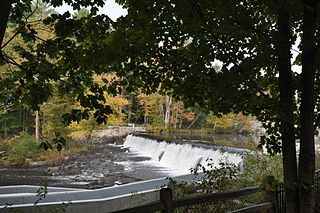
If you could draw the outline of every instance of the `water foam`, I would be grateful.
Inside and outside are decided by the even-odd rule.
[[[128,135],[124,142],[124,146],[129,148],[132,151],[138,152],[142,155],[150,157],[154,161],[158,161],[161,166],[168,167],[174,170],[180,174],[186,174],[190,173],[190,168],[195,169],[199,164],[203,165],[207,165],[207,159],[211,159],[210,163],[212,163],[214,167],[218,167],[221,161],[233,163],[238,165],[242,163],[242,151],[239,149],[223,149],[216,147],[211,146],[199,145],[187,143],[179,144],[181,143],[169,143],[165,141],[160,142],[155,140],[139,136]]]

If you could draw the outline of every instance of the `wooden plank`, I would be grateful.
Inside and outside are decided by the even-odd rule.
[[[207,195],[200,195],[188,198],[181,199],[173,201],[173,205],[175,208],[180,207],[195,205],[203,203],[206,203],[214,201],[223,200],[233,199],[241,196],[256,193],[262,190],[260,188],[259,186],[254,186],[256,187],[251,187],[243,188],[238,190],[234,190],[223,192],[218,192],[213,194]]]
[[[264,203],[257,205],[253,206],[240,209],[235,211],[229,212],[230,213],[260,213],[269,212],[273,212],[273,206],[272,202],[266,202],[268,203]]]
[[[259,186],[254,186],[256,187],[251,187],[243,188],[239,190],[234,190],[223,192],[218,192],[213,194],[207,195],[200,195],[189,198],[181,199],[177,200],[173,200],[172,204],[170,204],[168,204],[174,208],[187,206],[200,204],[202,203],[206,203],[214,201],[223,200],[233,199],[241,196],[256,193],[261,191],[261,190]],[[127,213],[152,212],[160,210],[165,210],[164,204],[160,202],[162,201],[158,201],[153,203],[147,204],[143,206],[135,207],[123,210],[117,211],[115,212],[118,213]],[[167,196],[162,195],[165,197]],[[265,208],[264,205],[263,208]],[[169,198],[170,200],[170,195]],[[272,202],[271,205],[272,207]]]
[[[160,189],[160,200],[164,207],[164,210],[163,208],[162,213],[172,213],[174,212],[173,203],[172,190],[169,188],[162,188],[164,189]]]

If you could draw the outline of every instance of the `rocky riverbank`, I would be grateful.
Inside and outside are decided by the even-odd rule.
[[[92,189],[115,185],[116,184],[122,184],[144,179],[148,179],[148,175],[142,175],[127,168],[125,162],[132,161],[139,161],[144,159],[130,154],[127,149],[120,146],[127,134],[136,131],[132,128],[113,128],[102,131],[97,131],[88,145],[88,151],[72,156],[64,156],[60,161],[53,164],[49,164],[43,161],[33,162],[21,165],[1,165],[0,170],[1,174],[0,179],[0,185],[15,185],[19,184],[36,185],[40,185],[45,181],[50,186],[57,186]],[[83,143],[80,139],[77,143]],[[154,176],[150,176],[150,178],[154,178]]]

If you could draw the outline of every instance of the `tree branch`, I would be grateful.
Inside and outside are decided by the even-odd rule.
[[[22,30],[26,25],[28,23],[28,19],[35,13],[38,8],[38,0],[37,0],[35,9],[26,17],[25,18],[25,22],[16,32],[5,44],[1,45],[1,48],[2,49],[8,45]],[[0,43],[1,44],[2,44],[3,39],[4,35],[5,29],[4,30],[2,39]],[[0,27],[0,33],[2,32]],[[2,18],[0,15],[1,20],[2,22]],[[4,1],[8,1],[10,0],[6,0]],[[8,23],[8,19],[7,17],[7,21]],[[2,3],[3,0],[1,0]],[[0,12],[2,12],[1,10]],[[11,8],[11,5],[10,6]],[[1,7],[2,9],[2,6]],[[5,27],[6,29],[6,26]],[[1,33],[0,35],[1,36]],[[0,38],[1,39],[1,37]]]
[[[20,68],[21,69],[25,70],[23,67],[12,58],[6,54],[6,53],[2,51],[1,54],[2,52],[3,60],[10,64],[14,65]]]
[[[11,8],[11,1],[9,0],[1,0],[0,7],[0,44],[1,46],[4,38],[4,37],[7,26],[8,21]]]

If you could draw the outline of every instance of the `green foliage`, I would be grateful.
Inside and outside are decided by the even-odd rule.
[[[51,143],[49,141],[45,140],[42,139],[42,140],[39,145],[39,148],[46,151],[50,149],[53,149],[53,147]]]
[[[47,139],[43,138],[41,140],[39,146],[41,149],[46,151],[50,149],[53,150],[55,149],[56,150],[59,152],[60,152],[67,147],[67,142],[65,138],[59,135],[61,134],[57,132],[55,132],[55,137],[53,138],[49,141]]]
[[[173,186],[178,186],[177,195],[179,197],[183,195],[186,196],[191,193],[212,193],[218,191],[260,185],[265,185],[264,179],[268,176],[272,176],[275,178],[275,182],[279,185],[283,182],[283,172],[282,157],[281,155],[271,156],[255,151],[245,153],[243,161],[243,165],[240,167],[234,164],[226,162],[220,162],[218,166],[213,166],[212,160],[208,159],[206,165],[199,165],[197,170],[192,170],[193,175],[203,173],[202,181],[189,183],[187,182],[180,182],[178,183],[172,180]]]
[[[79,9],[89,5],[91,6],[90,12],[84,17],[74,22],[70,20],[69,23],[60,22],[60,23],[55,22],[55,18],[63,18],[64,20],[69,17],[68,13],[62,16],[55,13],[49,5],[58,5],[63,2],[51,1],[33,1],[27,0],[12,5],[10,21],[12,21],[10,33],[6,35],[5,44],[1,48],[4,57],[1,57],[1,62],[6,62],[5,66],[0,68],[10,74],[1,76],[0,85],[6,88],[5,95],[10,95],[13,97],[12,101],[16,102],[20,101],[29,106],[33,110],[38,110],[40,105],[56,94],[56,87],[61,95],[70,94],[78,100],[83,108],[83,112],[73,111],[69,111],[65,117],[69,122],[80,119],[88,114],[86,112],[96,108],[94,116],[100,124],[105,122],[107,115],[111,113],[110,107],[104,105],[103,89],[93,83],[93,70],[100,70],[93,63],[91,68],[83,64],[79,56],[86,53],[75,52],[74,58],[64,57],[61,58],[62,54],[72,55],[73,51],[72,46],[80,44],[72,35],[65,39],[59,39],[54,42],[54,32],[59,33],[64,30],[70,29],[75,26],[86,25],[98,28],[101,33],[110,28],[109,23],[103,23],[105,16],[100,20],[87,21],[93,17],[91,16],[96,14],[97,6],[103,5],[103,1],[98,0],[90,3],[86,1],[78,2],[70,2],[76,9],[80,10],[77,17],[82,16],[85,9]],[[94,32],[84,26],[83,29],[87,29],[85,34]],[[78,64],[85,73],[80,74]],[[93,94],[87,95],[88,90]],[[59,34],[66,35],[66,31]],[[74,49],[80,50],[83,46]],[[99,26],[94,26],[99,22]],[[52,28],[56,26],[56,31]],[[85,33],[82,29],[80,33]],[[43,22],[48,24],[46,27]]]
[[[68,128],[70,132],[68,135],[68,137],[74,139],[78,139],[83,140],[88,143],[91,139],[95,130],[96,130],[100,127],[96,121],[93,117],[91,117],[85,120],[82,120],[78,123],[74,122],[69,125]]]
[[[0,116],[0,131],[2,131],[4,136],[7,136],[9,131],[10,133],[11,131],[19,128],[20,127],[21,127],[20,123],[18,121],[17,117],[12,115],[13,114],[5,114]]]
[[[283,182],[283,172],[282,155],[278,154],[279,155],[269,155],[256,151],[250,151],[245,154],[243,160],[243,169],[239,176],[239,184],[243,186],[262,185],[264,180],[267,176],[273,176],[279,184]]]
[[[187,197],[192,197],[201,194],[211,194],[216,192],[223,191],[240,188],[252,184],[250,181],[245,183],[247,177],[241,172],[239,167],[231,163],[226,163],[220,162],[219,167],[214,167],[211,160],[207,160],[207,165],[200,165],[197,171],[192,171],[196,173],[199,172],[203,172],[203,178],[199,181],[196,182],[176,181],[170,178],[170,182],[169,186],[173,189],[174,199],[179,199]],[[177,209],[177,212],[228,212],[237,209],[243,208],[249,205],[258,204],[264,201],[264,193],[257,193],[252,195],[239,197],[236,201],[232,200],[228,200],[212,202],[194,206],[182,208]]]
[[[49,170],[47,170],[45,175],[45,179],[42,181],[41,182],[39,189],[37,191],[37,199],[34,204],[35,205],[37,205],[40,201],[44,199],[48,193],[48,176],[52,176],[52,172]]]
[[[10,88],[16,99],[20,98],[35,109],[53,94],[53,83],[57,86],[61,94],[72,93],[81,103],[83,112],[71,111],[65,118],[70,121],[86,117],[87,111],[98,107],[95,117],[99,123],[104,121],[112,111],[101,103],[105,101],[102,93],[108,87],[95,85],[92,76],[95,74],[108,73],[112,70],[116,70],[118,76],[124,77],[116,83],[126,87],[128,94],[140,88],[147,94],[157,91],[173,93],[174,96],[181,96],[185,102],[191,105],[197,104],[214,112],[214,114],[232,112],[256,115],[274,137],[263,137],[263,142],[271,143],[270,149],[280,150],[279,135],[279,88],[277,82],[278,71],[275,66],[277,58],[275,52],[278,43],[275,4],[263,1],[258,3],[248,2],[242,5],[237,1],[203,1],[197,2],[145,1],[137,5],[134,0],[118,1],[129,10],[127,15],[114,24],[106,15],[96,15],[97,7],[104,4],[103,0],[90,1],[66,1],[77,10],[90,5],[90,13],[80,19],[74,18],[68,13],[51,15],[42,22],[56,32],[56,37],[40,38],[35,25],[23,23],[22,14],[34,15],[32,9],[30,0],[26,0],[15,4],[10,18],[24,38],[28,40],[29,49],[21,45],[15,49],[20,55],[21,63],[13,63],[9,58],[5,58],[7,63],[12,63],[19,68],[9,80],[14,84]],[[292,17],[294,38],[296,38],[301,30],[297,24],[302,17],[293,13]],[[294,3],[289,3],[290,10],[301,14],[301,4],[297,2],[298,7],[293,7]],[[123,90],[119,85],[108,85],[110,91],[119,92]],[[54,6],[63,5],[63,0],[47,0]],[[219,68],[214,64],[217,59],[223,63]],[[88,88],[93,94],[89,96],[85,93]],[[298,80],[299,74],[294,74],[294,79]],[[300,88],[295,86],[295,91]]]
[[[173,195],[174,199],[179,199],[187,197],[190,197],[201,194],[211,194],[215,192],[227,190],[233,188],[235,180],[239,171],[239,167],[231,163],[226,163],[220,162],[220,164],[216,167],[213,166],[212,160],[208,159],[207,161],[207,165],[199,165],[198,169],[192,171],[196,176],[199,172],[203,172],[204,176],[200,181],[190,181],[192,182],[184,181],[177,181],[169,177],[170,182],[169,183],[170,189],[171,187],[173,191]],[[223,200],[222,202],[216,202],[214,203],[194,206],[190,209],[189,207],[189,212],[192,208],[192,212],[222,212],[226,210]],[[185,209],[178,209],[177,212],[185,212]]]
[[[61,152],[60,151],[67,146],[67,142],[66,139],[60,136],[58,136],[52,140],[52,142],[57,150],[57,151]]]
[[[65,127],[64,120],[62,116],[67,113],[71,111],[75,106],[75,102],[71,97],[65,96],[63,97],[55,96],[51,98],[48,101],[42,105],[40,109],[42,127],[41,131],[46,140],[52,141],[51,140],[55,139],[57,134],[63,137],[67,137],[69,133],[68,129]]]
[[[204,175],[203,180],[199,183],[199,187],[206,193],[212,193],[218,190],[224,190],[232,188],[232,183],[233,181],[237,176],[240,171],[240,167],[236,165],[231,163],[225,162],[220,162],[218,166],[216,167],[212,161],[212,159],[206,159],[207,165],[199,165],[199,166],[196,170],[192,171],[192,172],[196,174],[200,171],[204,173]]]
[[[27,164],[33,161],[45,161],[49,164],[54,164],[65,160],[66,157],[74,156],[75,155],[88,150],[88,147],[80,144],[76,144],[71,142],[67,142],[64,138],[58,135],[53,140],[49,141],[44,141],[38,142],[31,136],[23,132],[18,135],[8,138],[7,138],[0,143],[0,151],[5,151],[1,156],[0,163],[8,164],[13,165],[20,165]]]
[[[11,11],[10,22],[28,46],[18,45],[15,49],[22,59],[17,62],[3,52],[0,64],[11,64],[17,67],[13,75],[3,80],[1,84],[6,85],[15,98],[36,109],[53,94],[53,86],[57,86],[62,94],[71,93],[80,103],[83,108],[69,112],[65,118],[70,121],[88,117],[88,111],[98,108],[94,115],[98,123],[103,123],[112,111],[105,104],[103,92],[108,87],[95,85],[92,78],[93,74],[107,73],[114,69],[121,80],[109,86],[109,91],[117,93],[125,89],[129,94],[141,87],[143,93],[148,94],[158,91],[167,95],[179,96],[190,105],[198,105],[211,111],[216,115],[233,112],[256,116],[266,130],[266,135],[260,138],[270,153],[279,153],[282,147],[286,153],[289,171],[296,171],[295,138],[301,136],[302,146],[314,147],[313,133],[320,124],[319,119],[320,99],[312,94],[318,94],[320,89],[317,57],[319,27],[317,23],[318,17],[318,1],[240,1],[236,0],[162,1],[151,0],[139,2],[135,0],[117,0],[128,9],[128,15],[115,23],[107,16],[97,14],[98,7],[104,4],[103,0],[90,1],[86,0],[73,1],[69,0],[45,0],[55,6],[61,6],[64,2],[69,4],[76,10],[90,6],[90,15],[79,19],[72,18],[69,12],[62,14],[53,14],[44,21],[56,34],[54,38],[41,39],[35,26],[28,20],[34,13],[31,0],[14,1]],[[314,171],[314,153],[310,153],[311,148],[301,148],[300,162],[304,166],[299,166],[301,182],[307,181],[312,185],[312,174],[306,174]],[[302,38],[298,48],[299,55],[294,59],[290,51],[293,45]],[[302,72],[292,72],[291,59],[297,64],[302,64]],[[222,65],[219,69],[213,64],[219,60]],[[297,173],[291,179],[287,177],[289,182],[298,178]],[[5,29],[5,19],[1,28]]]
[[[9,100],[6,104],[5,102],[0,108],[0,135],[5,138],[17,134],[22,131],[24,131],[30,133],[32,130],[34,124],[33,120],[34,116],[32,112],[25,106],[20,103],[16,104],[12,104]]]
[[[13,139],[18,141],[15,146],[11,149],[9,153],[13,155],[19,155],[22,157],[27,158],[31,158],[35,156],[39,153],[37,141],[29,135],[25,133],[22,133],[17,137]]]
[[[7,139],[3,141],[1,145],[1,149],[5,150],[7,153],[6,152],[6,157],[8,161],[13,163],[22,164],[27,160],[25,159],[34,159],[38,156],[39,152],[38,145],[39,147],[39,145],[36,140],[29,135],[25,133],[20,133],[22,134]]]

